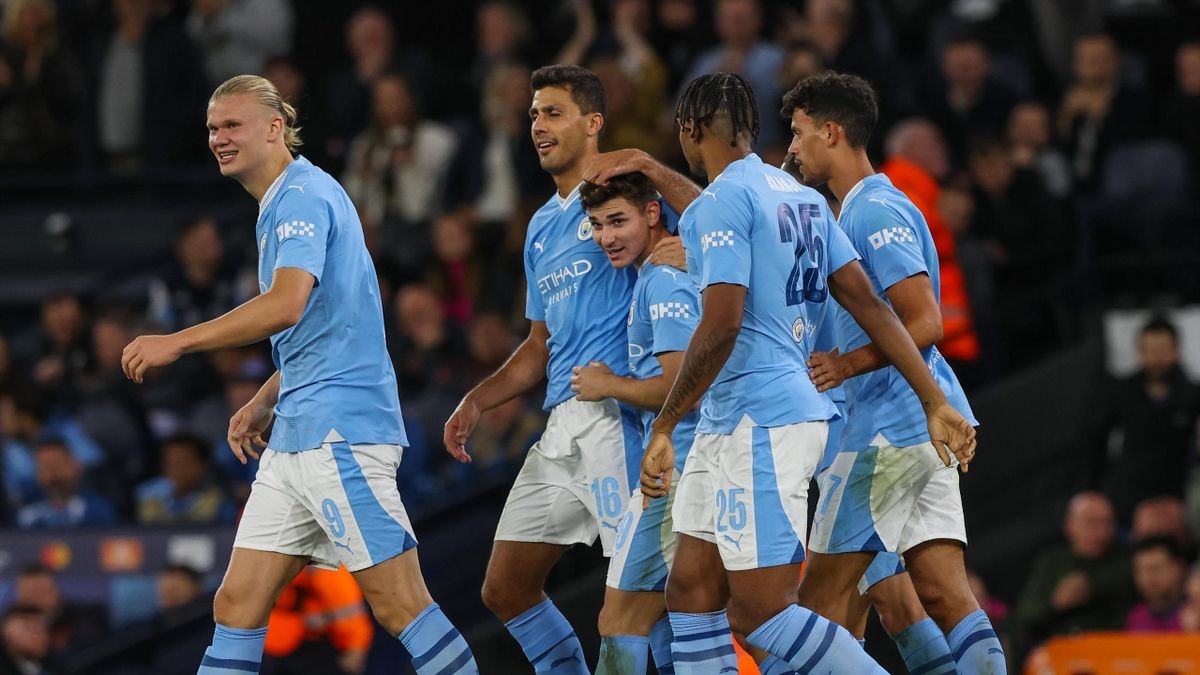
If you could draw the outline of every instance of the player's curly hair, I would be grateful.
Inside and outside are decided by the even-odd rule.
[[[754,92],[750,86],[741,76],[731,73],[713,73],[697,77],[686,86],[678,102],[675,117],[680,126],[689,121],[693,123],[693,136],[698,142],[702,137],[701,126],[706,125],[714,129],[714,122],[727,118],[730,126],[730,146],[736,145],[739,134],[748,132],[752,141],[757,139],[759,131],[759,114]]]
[[[586,209],[596,208],[612,199],[624,198],[636,207],[642,209],[650,202],[658,199],[658,193],[654,185],[646,175],[641,172],[632,172],[611,177],[606,185],[601,185],[585,182],[580,188],[580,198],[582,206]]]
[[[831,71],[827,71],[804,79],[784,95],[780,115],[789,120],[797,108],[821,124],[831,121],[841,126],[850,145],[857,148],[865,147],[878,119],[878,104],[876,94],[869,82],[859,76]]]
[[[275,111],[284,119],[284,141],[289,151],[295,152],[302,143],[300,132],[301,128],[298,124],[298,114],[294,107],[282,98],[274,84],[265,78],[254,75],[238,75],[227,80],[217,87],[210,98],[210,104],[220,98],[233,95],[248,95],[253,97],[261,104]]]

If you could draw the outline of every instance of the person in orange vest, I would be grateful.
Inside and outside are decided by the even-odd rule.
[[[889,133],[885,141],[887,160],[880,168],[896,188],[908,196],[927,221],[939,259],[941,286],[941,307],[943,323],[943,337],[937,346],[940,352],[959,369],[959,365],[975,364],[981,353],[979,339],[974,327],[964,274],[956,256],[955,238],[938,209],[942,190],[938,181],[948,174],[950,168],[946,143],[936,126],[924,119],[912,118],[898,123]]]
[[[344,566],[333,571],[309,566],[305,569],[283,590],[270,614],[264,650],[262,675],[299,675],[303,673],[342,673],[346,675],[360,675],[365,669],[367,652],[372,642],[374,630],[366,611],[363,595],[353,576]]]

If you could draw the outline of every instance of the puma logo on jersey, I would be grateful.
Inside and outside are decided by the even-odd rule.
[[[291,185],[289,185],[284,189],[297,189],[304,193],[304,184],[295,184]]]

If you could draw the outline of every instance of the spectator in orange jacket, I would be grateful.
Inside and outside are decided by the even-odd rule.
[[[343,566],[333,571],[308,566],[283,591],[271,613],[264,648],[263,675],[288,675],[319,672],[358,675],[365,670],[367,652],[373,639],[373,626],[365,610],[364,597],[353,576]]]
[[[964,276],[956,257],[954,236],[938,210],[941,188],[938,181],[946,176],[950,168],[946,144],[937,128],[927,120],[914,118],[898,123],[888,135],[885,144],[888,159],[880,169],[892,182],[895,187],[905,193],[923,214],[929,227],[939,257],[941,286],[941,310],[943,315],[944,337],[937,347],[946,358],[959,364],[972,364],[980,358],[980,345],[973,323]]]

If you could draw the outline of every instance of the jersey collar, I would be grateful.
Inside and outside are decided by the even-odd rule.
[[[886,175],[880,173],[876,173],[865,177],[855,184],[842,201],[841,212],[845,212],[853,199],[865,188],[868,183],[883,182],[890,183]]]
[[[578,197],[580,188],[583,183],[579,183],[566,197],[560,197],[556,191],[553,196],[555,202],[562,211],[566,211],[570,206]]]
[[[275,197],[284,181],[293,167],[309,163],[303,156],[297,155],[292,162],[290,162],[268,188],[259,204],[259,217],[261,218],[262,213]]]

